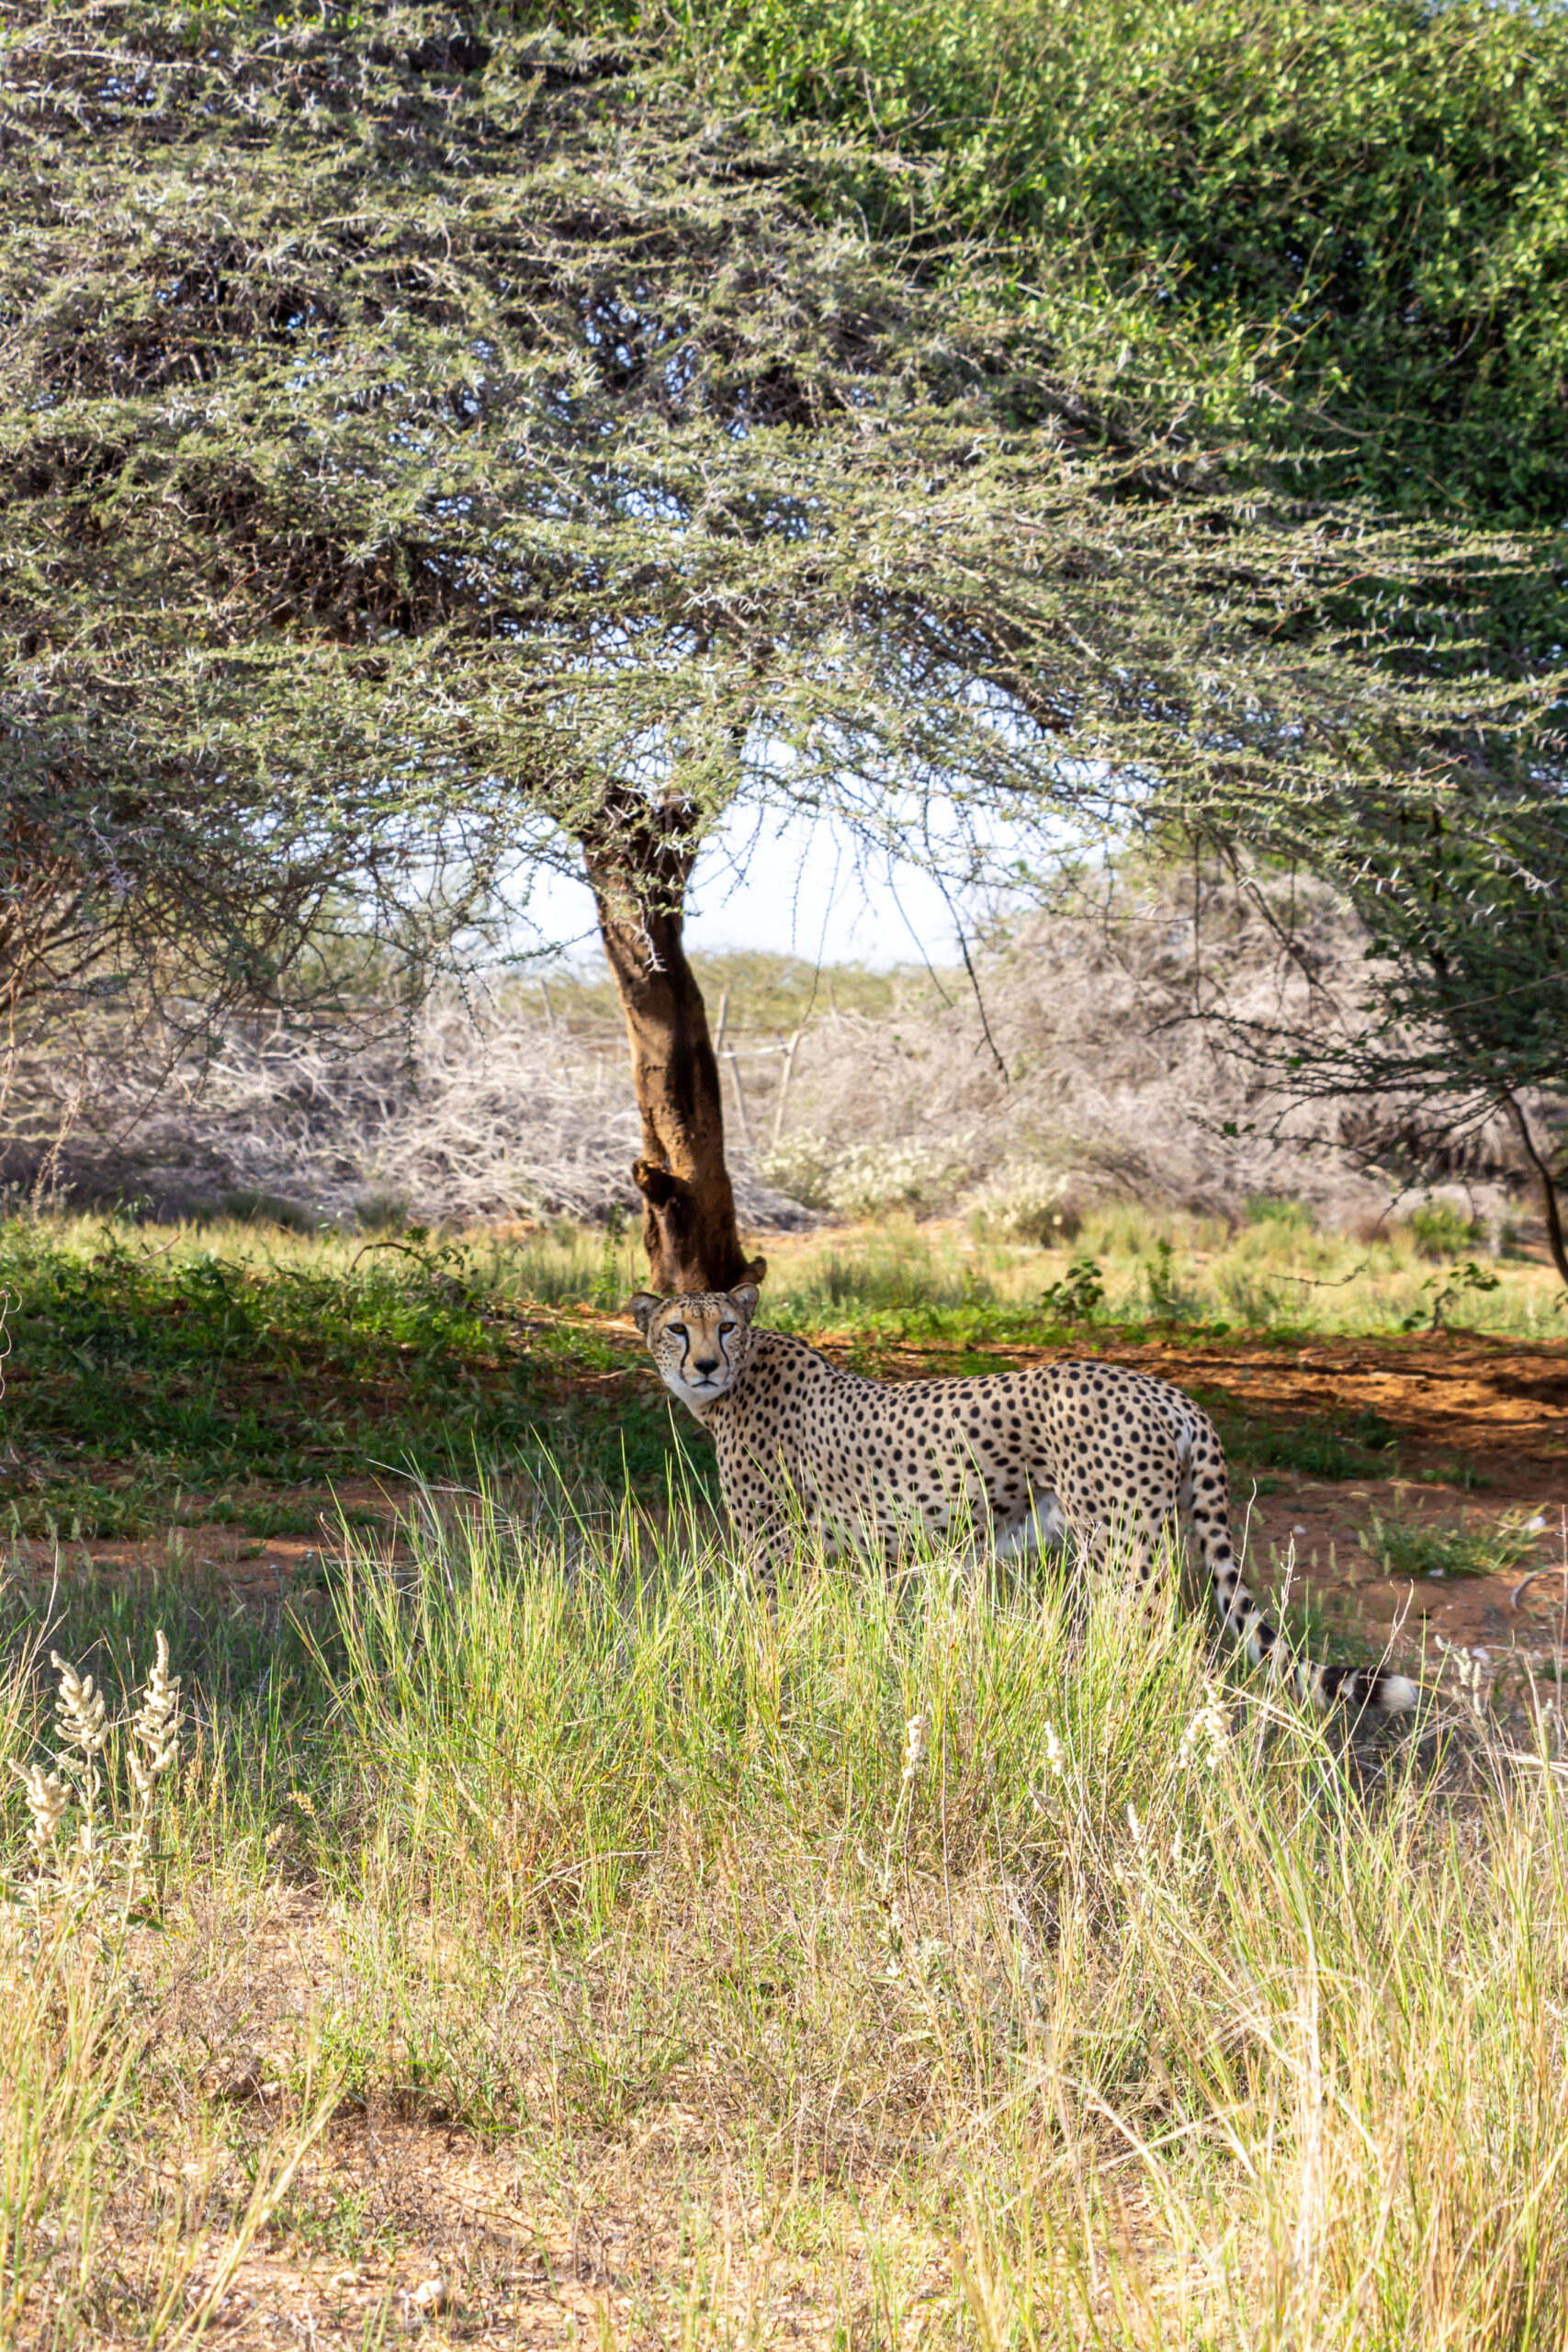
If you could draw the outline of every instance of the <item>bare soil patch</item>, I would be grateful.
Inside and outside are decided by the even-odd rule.
[[[1286,1427],[1323,1416],[1370,1413],[1396,1433],[1397,1471],[1388,1477],[1327,1481],[1287,1471],[1253,1483],[1243,1470],[1235,1478],[1237,1516],[1247,1525],[1249,1558],[1338,1620],[1408,1658],[1446,1642],[1459,1647],[1518,1648],[1541,1664],[1562,1653],[1568,1606],[1568,1349],[1452,1331],[1407,1339],[1320,1341],[1286,1351],[1262,1344],[1162,1342],[1114,1351],[1179,1385],[1222,1391],[1265,1421]],[[1502,1575],[1417,1579],[1387,1575],[1366,1541],[1374,1516],[1468,1526],[1540,1521],[1533,1559]]]

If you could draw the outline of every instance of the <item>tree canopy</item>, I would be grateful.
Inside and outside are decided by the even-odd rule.
[[[127,4],[17,11],[9,51],[16,119],[6,158],[4,451],[12,520],[3,580],[29,758],[74,758],[95,780],[144,784],[151,758],[256,784],[273,808],[295,791],[365,841],[393,820],[485,810],[571,843],[626,820],[624,794],[675,792],[707,821],[740,787],[818,807],[872,832],[926,828],[936,802],[1029,817],[1063,782],[1059,745],[1130,773],[1203,763],[1212,713],[1287,729],[1303,759],[1368,709],[1401,726],[1455,715],[1429,647],[1474,623],[1501,560],[1444,533],[1384,533],[1357,513],[1233,492],[1201,450],[1155,444],[1108,453],[1073,391],[967,256],[889,252],[831,204],[844,153],[713,112],[677,82],[624,57],[513,31],[446,39],[432,10],[388,11],[355,30]],[[1382,583],[1395,634],[1426,594],[1436,634],[1398,677],[1361,658]]]
[[[929,160],[925,213],[987,232],[1020,303],[1051,336],[1062,366],[1123,423],[1183,413],[1192,433],[1239,434],[1255,449],[1300,459],[1321,488],[1402,509],[1518,522],[1561,522],[1568,506],[1568,21],[1561,10],[1491,6],[1491,0],[1177,0],[1156,10],[1111,0],[690,0],[682,19],[696,53],[730,62],[764,105],[783,116],[874,129],[880,150]],[[910,206],[908,183],[867,175],[862,192],[889,214]]]

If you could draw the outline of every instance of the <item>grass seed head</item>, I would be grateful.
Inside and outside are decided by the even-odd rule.
[[[180,1678],[168,1675],[169,1649],[166,1635],[159,1628],[155,1634],[155,1655],[141,1704],[130,1726],[133,1740],[147,1751],[144,1756],[133,1746],[129,1754],[129,1767],[135,1787],[143,1799],[150,1797],[153,1785],[174,1761],[178,1752]]]
[[[89,1761],[102,1750],[109,1735],[107,1711],[102,1693],[96,1689],[93,1676],[78,1677],[73,1666],[51,1649],[50,1662],[60,1677],[59,1715],[65,1742],[78,1748]]]
[[[1215,1701],[1210,1701],[1197,1712],[1184,1732],[1178,1751],[1178,1767],[1185,1770],[1198,1765],[1209,1771],[1215,1770],[1227,1754],[1230,1743],[1230,1727],[1223,1707]]]
[[[12,1760],[12,1769],[23,1781],[30,1817],[29,1842],[40,1862],[51,1854],[67,1803],[67,1790],[57,1775],[46,1774],[40,1765],[23,1766]]]

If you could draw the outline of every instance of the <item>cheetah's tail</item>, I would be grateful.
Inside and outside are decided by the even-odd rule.
[[[1251,1664],[1258,1667],[1280,1654],[1282,1664],[1288,1655],[1279,1634],[1247,1588],[1231,1543],[1228,1526],[1228,1480],[1217,1432],[1204,1415],[1198,1427],[1199,1442],[1188,1458],[1183,1509],[1190,1509],[1223,1626],[1242,1645]],[[1292,1678],[1300,1698],[1319,1709],[1338,1702],[1358,1710],[1370,1706],[1382,1713],[1402,1713],[1416,1708],[1420,1688],[1406,1676],[1382,1668],[1363,1669],[1292,1659]],[[1201,1492],[1194,1491],[1201,1473]]]
[[[1405,1675],[1381,1668],[1364,1669],[1299,1661],[1294,1668],[1294,1680],[1300,1697],[1321,1709],[1340,1702],[1358,1711],[1368,1706],[1388,1713],[1406,1713],[1416,1707],[1420,1687]]]
[[[1292,1677],[1300,1698],[1321,1710],[1338,1702],[1359,1711],[1367,1706],[1387,1713],[1408,1713],[1417,1705],[1420,1688],[1406,1676],[1382,1668],[1365,1669],[1296,1659]],[[1239,1581],[1234,1587],[1232,1611],[1238,1602],[1245,1616],[1239,1630],[1249,1660],[1255,1666],[1263,1664],[1281,1649],[1280,1637]]]

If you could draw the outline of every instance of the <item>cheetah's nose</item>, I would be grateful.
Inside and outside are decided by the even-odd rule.
[[[719,1365],[719,1359],[714,1356],[694,1360],[694,1369],[701,1374],[707,1374],[716,1372]]]

